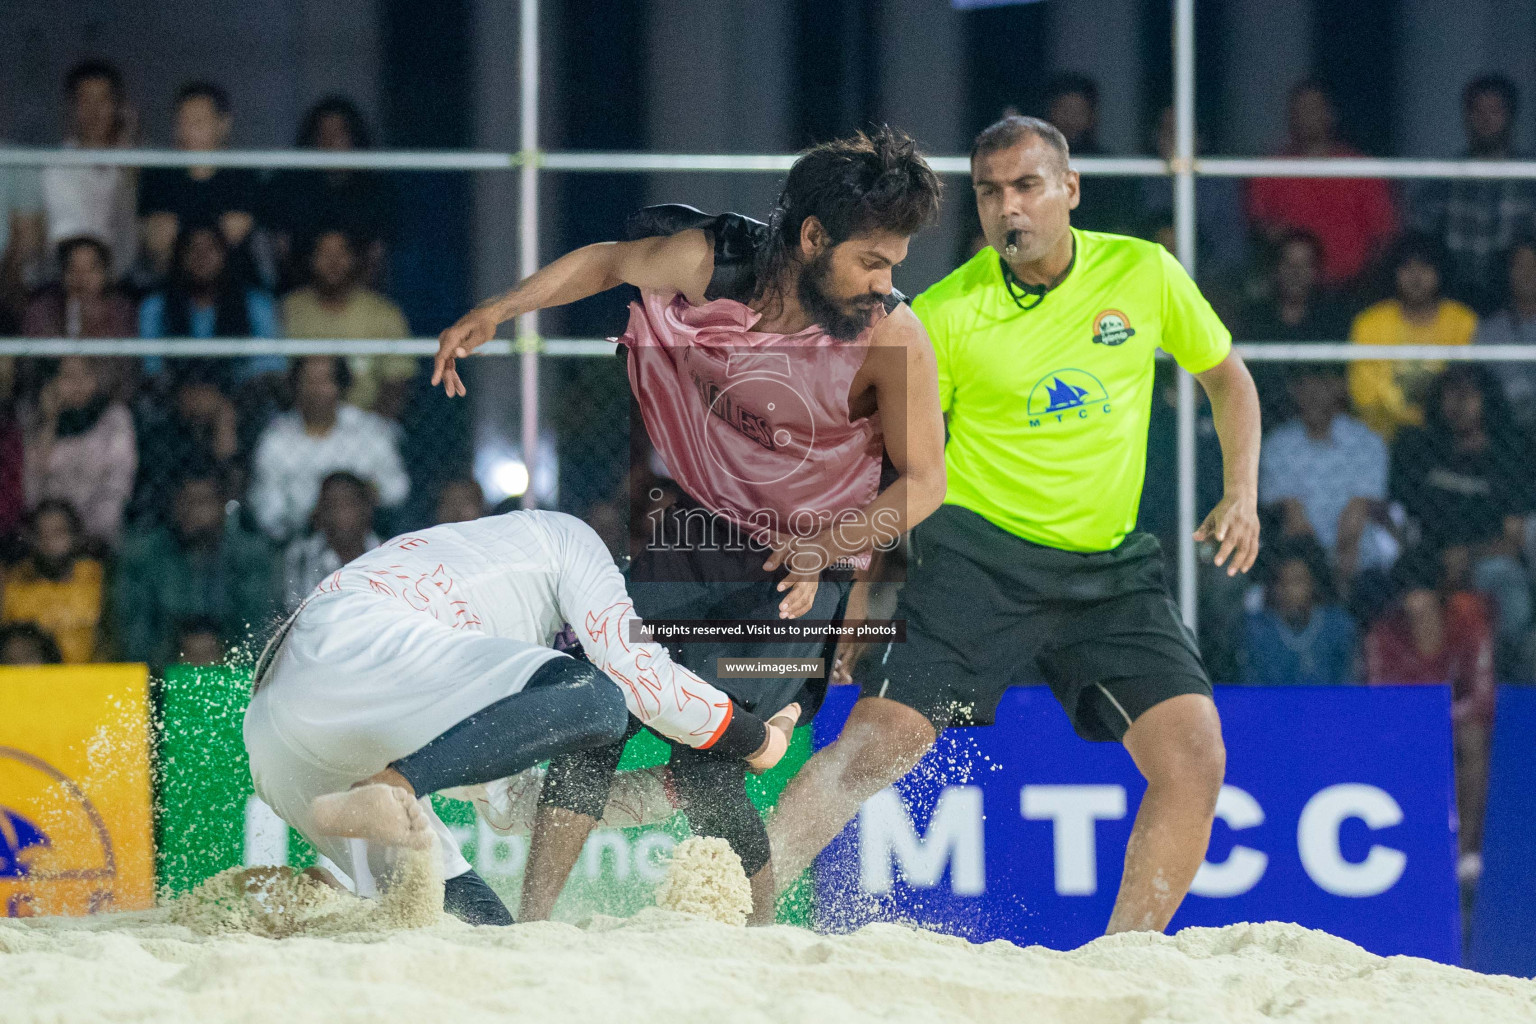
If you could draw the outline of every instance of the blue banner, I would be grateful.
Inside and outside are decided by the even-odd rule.
[[[1484,872],[1479,884],[1473,922],[1469,966],[1483,972],[1536,978],[1536,687],[1503,687],[1500,691],[1491,757],[1487,806],[1483,840]]]
[[[1207,860],[1170,929],[1278,919],[1322,929],[1383,955],[1408,954],[1456,964],[1460,959],[1449,691],[1443,687],[1217,688],[1229,765]],[[1065,949],[1102,935],[1118,889],[1125,847],[1145,784],[1123,747],[1082,741],[1046,687],[1009,690],[991,728],[952,729],[902,783],[874,797],[817,862],[819,924],[835,931],[876,920],[904,920],[982,941],[998,938]],[[857,691],[838,686],[815,721],[814,740],[823,747],[839,732]]]

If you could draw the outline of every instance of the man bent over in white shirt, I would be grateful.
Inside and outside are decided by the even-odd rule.
[[[475,923],[511,923],[511,915],[471,868],[427,799],[432,792],[510,777],[556,754],[614,743],[624,735],[629,714],[676,742],[765,771],[782,757],[799,710],[793,705],[767,724],[734,704],[728,696],[672,661],[662,646],[631,640],[638,622],[613,559],[595,533],[574,517],[552,512],[516,512],[397,537],[342,568],[319,585],[262,655],[244,732],[257,794],[367,894],[386,878],[398,847],[438,848],[447,885],[445,908]],[[573,627],[590,663],[574,659],[548,646],[564,622]]]

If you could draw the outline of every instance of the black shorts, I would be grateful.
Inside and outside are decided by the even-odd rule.
[[[906,620],[906,640],[870,650],[854,673],[864,696],[878,696],[904,703],[923,714],[940,730],[950,726],[992,724],[999,699],[1009,685],[1048,682],[1081,737],[1097,741],[1119,741],[1138,716],[1161,701],[1190,692],[1211,696],[1212,687],[1194,641],[1167,589],[1160,545],[1151,534],[1135,533],[1109,552],[1077,553],[1034,544],[1004,530],[967,508],[945,504],[913,531],[908,580],[900,595],[894,618]]]
[[[786,570],[764,571],[761,567],[770,550],[750,541],[740,550],[702,549],[640,549],[631,568],[627,589],[641,620],[687,619],[735,622],[747,620],[779,621],[778,606],[786,595],[776,589]],[[717,670],[718,658],[727,657],[826,659],[828,671],[835,644],[814,638],[796,641],[728,640],[666,644],[673,659],[736,700],[741,706],[765,719],[797,699],[802,705],[801,723],[808,721],[820,704],[826,685],[826,673],[815,679],[794,679],[722,677]],[[845,573],[824,571],[811,609],[800,618],[812,620],[840,618],[851,585]],[[669,515],[688,505],[680,502]]]

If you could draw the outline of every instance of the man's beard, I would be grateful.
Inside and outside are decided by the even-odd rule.
[[[825,288],[831,276],[831,247],[804,263],[797,282],[797,296],[802,306],[816,324],[822,327],[832,338],[842,341],[853,341],[869,327],[872,313],[878,298],[862,299],[855,304],[840,302],[832,297]]]

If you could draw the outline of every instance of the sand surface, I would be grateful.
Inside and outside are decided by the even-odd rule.
[[[850,935],[828,937],[789,927],[749,929],[652,908],[626,921],[600,917],[584,928],[547,923],[476,929],[445,917],[426,928],[270,939],[247,933],[199,934],[162,910],[82,919],[0,920],[0,1015],[8,1024],[114,1022],[367,1022],[584,1021],[603,1022],[912,1021],[1071,1022],[1350,1022],[1530,1022],[1536,1019],[1536,981],[1487,977],[1410,958],[1378,958],[1340,939],[1290,925],[1265,924],[1102,939],[1069,954],[996,942],[983,945],[891,925],[872,925]]]

